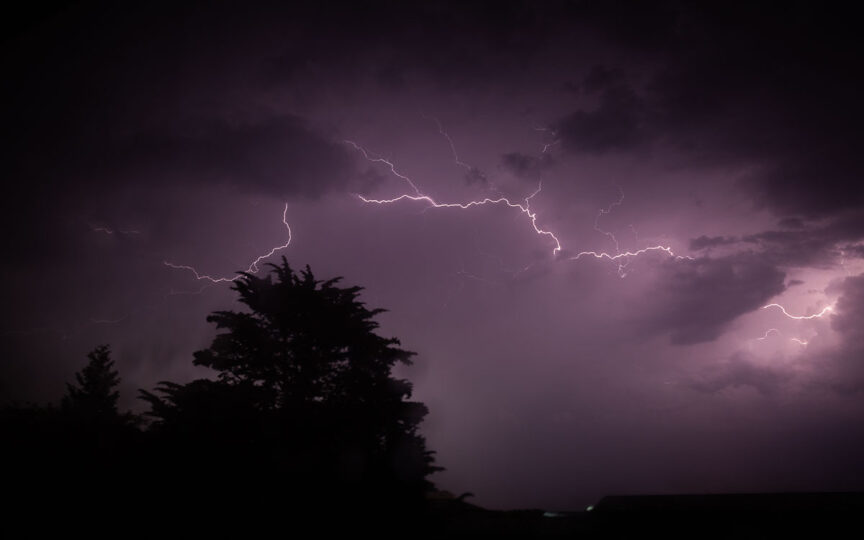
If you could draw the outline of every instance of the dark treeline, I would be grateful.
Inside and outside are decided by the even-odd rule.
[[[453,537],[584,538],[741,538],[842,537],[841,531],[859,529],[864,497],[860,494],[765,494],[761,495],[606,497],[589,512],[489,511],[434,489],[427,477],[438,469],[417,428],[427,412],[425,405],[410,400],[412,385],[391,375],[396,363],[410,363],[414,353],[401,349],[398,339],[378,337],[374,317],[383,310],[366,308],[358,299],[360,287],[340,288],[337,279],[317,281],[309,269],[295,273],[284,260],[264,278],[244,273],[233,285],[245,310],[213,312],[208,318],[219,331],[209,348],[194,353],[194,364],[208,369],[207,377],[184,383],[165,381],[139,395],[147,407],[141,416],[117,409],[119,376],[107,345],[95,347],[56,405],[8,404],[0,408],[0,488],[0,538],[42,538],[59,534],[89,538],[147,537],[268,538],[449,538]]]
[[[6,518],[19,517],[35,531],[58,520],[83,531],[110,530],[119,525],[161,528],[183,524],[213,533],[240,532],[241,537],[276,527],[287,533],[311,525],[319,531],[369,529],[417,536],[420,531],[403,529],[424,523],[430,474],[438,469],[417,428],[427,411],[424,405],[410,400],[411,383],[392,377],[391,368],[398,363],[410,363],[413,353],[400,348],[398,339],[378,337],[374,317],[383,310],[366,308],[358,299],[359,287],[341,288],[337,279],[317,281],[310,270],[294,272],[284,259],[264,278],[244,273],[232,286],[246,310],[213,312],[208,318],[220,330],[209,348],[194,353],[194,364],[209,369],[208,377],[185,383],[163,381],[155,389],[139,391],[149,408],[142,416],[117,410],[119,376],[106,345],[95,348],[58,405],[6,405],[2,411],[4,490],[12,502],[5,504]]]

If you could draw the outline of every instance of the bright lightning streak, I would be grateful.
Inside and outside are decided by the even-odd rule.
[[[538,189],[530,195],[524,199],[525,204],[515,203],[504,197],[494,199],[488,198],[470,201],[466,203],[439,203],[430,196],[424,194],[414,195],[405,194],[391,199],[370,199],[358,194],[357,197],[365,203],[384,205],[408,200],[427,203],[430,208],[455,208],[466,210],[474,206],[491,205],[504,205],[508,207],[518,209],[529,218],[535,232],[539,235],[547,236],[554,241],[555,246],[552,252],[555,256],[562,248],[559,239],[552,232],[540,228],[537,224],[537,214],[530,207],[530,200],[542,190],[542,185],[538,185]]]
[[[402,174],[397,171],[394,164],[388,160],[380,157],[372,157],[366,150],[366,149],[354,142],[349,140],[344,140],[345,143],[350,145],[363,154],[364,158],[373,163],[382,163],[388,167],[391,173],[409,184],[415,193],[417,198],[412,200],[418,200],[426,198],[410,178]],[[401,200],[409,196],[405,196],[395,200]],[[374,201],[366,201],[370,203]]]
[[[764,335],[758,338],[755,338],[754,341],[763,341],[767,339],[771,334],[776,334],[782,337],[783,333],[779,329],[775,328],[771,328],[766,331]],[[806,347],[809,341],[795,337],[789,338],[789,340]]]
[[[770,328],[772,329],[767,330],[763,336],[755,339],[758,341],[761,341],[767,339],[772,333],[776,333],[782,335],[782,334],[779,330],[775,328]]]
[[[466,210],[474,206],[491,205],[504,205],[510,208],[517,209],[528,217],[535,232],[539,235],[547,236],[554,241],[555,246],[552,252],[555,256],[562,248],[561,243],[555,234],[550,231],[542,229],[537,225],[537,215],[530,207],[530,200],[542,191],[542,184],[538,184],[537,190],[525,198],[523,204],[513,202],[506,197],[492,198],[485,198],[464,203],[439,203],[430,196],[423,193],[410,178],[398,172],[393,163],[383,158],[373,156],[365,149],[356,143],[346,140],[345,142],[361,152],[369,162],[385,164],[395,176],[402,179],[412,187],[416,194],[405,194],[389,199],[371,199],[359,194],[356,196],[365,203],[382,205],[395,203],[407,200],[427,203],[430,208],[448,208]]]
[[[459,203],[440,203],[428,194],[423,193],[411,178],[399,172],[393,162],[371,153],[354,141],[346,140],[344,142],[362,154],[367,161],[385,165],[393,175],[399,178],[409,185],[414,193],[405,194],[389,199],[371,199],[359,194],[357,196],[363,203],[385,205],[405,201],[424,202],[431,208],[448,208],[466,210],[472,207],[486,205],[502,205],[519,210],[528,217],[536,234],[549,237],[554,241],[553,257],[563,249],[560,240],[553,232],[540,228],[537,223],[538,214],[530,209],[530,200],[542,191],[542,183],[538,183],[537,190],[524,199],[524,204],[514,202],[506,197],[486,198]],[[626,277],[624,271],[631,257],[635,257],[648,252],[661,251],[678,260],[684,259],[693,260],[690,256],[676,255],[670,247],[661,245],[651,246],[634,251],[621,252],[617,239],[612,233],[599,228],[599,219],[623,203],[624,195],[619,186],[620,198],[604,209],[600,209],[595,219],[594,229],[612,240],[616,247],[615,255],[606,252],[582,251],[569,259],[577,260],[584,256],[592,256],[597,259],[607,259],[617,263],[619,275]],[[452,139],[437,119],[433,119],[438,127],[440,134],[446,138],[451,149],[455,163],[470,170],[474,168],[460,160]],[[548,150],[548,144],[543,151]]]
[[[605,252],[587,251],[580,252],[569,260],[577,260],[583,256],[592,256],[598,259],[605,258],[618,264],[618,273],[621,278],[626,277],[626,269],[632,257],[640,255],[647,252],[656,251],[661,251],[666,252],[669,256],[679,260],[683,259],[694,260],[693,257],[687,256],[676,255],[670,247],[658,245],[648,247],[635,251],[621,252],[619,243],[616,236],[611,232],[600,228],[599,221],[602,216],[610,214],[615,208],[623,204],[624,198],[624,193],[620,186],[618,188],[620,196],[618,200],[612,203],[606,209],[600,208],[596,216],[594,223],[594,230],[603,235],[608,237],[613,243],[615,247],[615,256]],[[635,230],[631,224],[631,229]]]
[[[774,307],[779,309],[786,317],[795,320],[810,320],[822,317],[829,313],[833,312],[832,306],[827,306],[820,311],[820,312],[809,315],[796,316],[789,313],[784,306],[776,303],[772,303],[764,306],[760,309],[766,309]],[[808,346],[809,341],[796,337],[792,337],[788,339],[802,346]],[[765,339],[773,332],[782,335],[780,331],[775,328],[771,328],[761,337],[755,339],[760,341]]]
[[[245,272],[248,273],[257,273],[259,270],[259,263],[264,260],[270,257],[275,253],[288,247],[292,240],[292,235],[290,226],[287,222],[287,216],[288,204],[286,203],[283,212],[282,221],[288,232],[288,238],[286,243],[272,248],[269,252],[256,258],[249,266]],[[243,276],[240,275],[231,278],[227,277],[213,277],[209,275],[199,273],[199,271],[192,266],[175,264],[167,261],[163,261],[164,265],[174,269],[185,270],[192,272],[197,280],[205,280],[214,283],[233,282]]]
[[[611,261],[616,261],[620,259],[637,256],[648,252],[657,251],[666,252],[669,256],[679,260],[685,259],[690,260],[695,260],[692,256],[676,255],[674,251],[668,246],[659,246],[651,246],[634,251],[623,252],[613,255],[605,252],[587,251],[581,252],[570,258],[570,260],[577,260],[584,256],[592,256],[598,259],[607,259]]]
[[[830,306],[825,307],[818,313],[807,316],[796,316],[789,314],[783,306],[775,303],[766,305],[761,308],[766,309],[771,307],[775,307],[780,309],[785,316],[791,319],[800,320],[808,320],[822,317],[826,314],[833,311],[833,308]]]

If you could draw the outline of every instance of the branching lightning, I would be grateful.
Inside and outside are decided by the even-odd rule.
[[[465,202],[439,202],[429,195],[423,192],[412,179],[398,170],[392,161],[372,153],[356,142],[349,140],[343,141],[354,148],[369,162],[385,165],[393,175],[406,183],[411,189],[412,193],[407,193],[388,199],[373,199],[357,194],[358,198],[365,203],[383,205],[406,201],[423,202],[430,208],[442,209],[446,208],[466,210],[475,206],[490,205],[500,205],[519,210],[528,218],[535,233],[549,238],[554,242],[553,257],[562,251],[562,245],[557,235],[551,231],[538,226],[538,215],[530,206],[530,201],[542,191],[542,183],[538,181],[538,189],[523,199],[524,203],[516,202],[504,196],[493,198],[489,197]],[[594,229],[599,233],[611,239],[615,246],[615,252],[583,251],[569,258],[574,261],[589,256],[614,262],[618,265],[618,273],[622,278],[626,275],[624,270],[631,258],[650,252],[661,251],[677,259],[692,259],[692,257],[676,255],[669,246],[656,245],[633,251],[621,252],[618,241],[614,234],[599,228],[599,219],[623,203],[624,193],[619,186],[620,198],[606,207],[599,210],[594,223]],[[456,164],[470,171],[476,169],[460,159],[452,139],[437,119],[432,118],[435,122],[441,135],[447,140]],[[547,152],[552,143],[544,145],[543,153]]]
[[[364,158],[370,162],[383,164],[388,167],[391,173],[405,182],[412,188],[417,198],[412,200],[422,199],[426,198],[410,178],[398,172],[392,162],[384,158],[371,156],[367,150],[358,144],[350,140],[344,140],[345,143],[350,145],[363,154]],[[397,199],[394,199],[393,202],[404,199],[409,196],[404,196]]]
[[[608,237],[613,243],[615,247],[615,256],[606,252],[586,251],[581,252],[572,257],[571,260],[577,260],[584,256],[592,256],[598,259],[604,258],[617,263],[618,267],[618,273],[621,278],[626,277],[626,268],[632,258],[648,252],[661,251],[678,260],[686,259],[694,261],[693,257],[678,255],[669,247],[660,245],[651,246],[634,251],[621,252],[619,242],[617,238],[612,232],[602,229],[599,225],[600,218],[605,215],[609,214],[617,207],[623,204],[624,200],[624,192],[618,185],[619,195],[619,199],[611,204],[606,208],[599,209],[594,222],[594,230],[603,235]],[[638,238],[638,234],[631,223],[630,227]]]
[[[669,247],[657,245],[658,246],[651,246],[634,251],[629,251],[623,252],[613,255],[606,252],[586,251],[581,252],[570,258],[570,260],[577,260],[584,256],[592,256],[598,259],[607,259],[611,261],[617,261],[621,259],[638,256],[650,252],[661,251],[667,253],[669,256],[679,260],[684,259],[691,260],[695,260],[692,256],[678,255]]]
[[[809,315],[796,316],[789,313],[784,306],[776,303],[772,303],[764,306],[760,309],[776,308],[780,310],[786,318],[797,320],[810,320],[820,318],[834,311],[832,306],[827,306],[820,311],[820,312]],[[775,328],[770,328],[763,336],[755,339],[757,341],[762,341],[769,337],[772,333],[783,335],[781,331]],[[802,346],[807,346],[810,341],[796,337],[792,337],[788,339]]]
[[[763,306],[762,309],[765,309],[773,307],[780,309],[783,314],[787,317],[791,319],[800,320],[809,320],[822,317],[827,314],[833,311],[833,308],[830,306],[825,307],[819,312],[811,315],[803,316],[798,316],[792,315],[780,304],[773,303]]]
[[[463,168],[470,173],[475,169],[472,165],[462,161],[459,157],[454,143],[451,137],[445,130],[441,122],[436,118],[423,115],[424,117],[433,121],[436,125],[441,136],[445,138],[449,145],[453,158],[455,164]]]
[[[615,246],[616,253],[620,253],[620,249],[618,241],[616,237],[613,233],[604,230],[599,227],[599,221],[602,216],[609,214],[613,211],[614,208],[623,204],[624,198],[624,193],[620,186],[617,186],[619,193],[619,199],[611,204],[606,209],[600,208],[596,216],[594,223],[594,230],[603,235],[611,239]]]
[[[396,177],[406,181],[416,194],[405,194],[389,199],[371,199],[359,194],[356,196],[365,203],[382,205],[395,203],[408,200],[418,202],[424,202],[431,208],[446,208],[466,210],[472,207],[486,205],[502,205],[518,210],[527,216],[536,234],[549,237],[555,245],[552,251],[553,256],[557,254],[562,248],[560,241],[554,233],[540,228],[537,222],[537,213],[530,208],[530,201],[542,191],[542,184],[538,183],[538,188],[524,199],[524,204],[513,202],[508,197],[485,198],[462,203],[440,203],[428,195],[421,192],[415,183],[408,177],[398,172],[392,162],[380,157],[373,157],[366,149],[354,142],[346,140],[345,142],[361,152],[368,161],[375,163],[384,163]]]
[[[259,264],[276,253],[288,247],[292,240],[292,235],[290,226],[287,221],[287,216],[288,204],[286,203],[283,212],[282,221],[288,232],[288,239],[284,244],[273,247],[269,252],[258,257],[253,261],[249,265],[245,272],[248,273],[257,273],[259,270]],[[164,265],[174,269],[185,270],[193,273],[196,280],[203,280],[208,281],[214,284],[235,281],[241,277],[239,274],[233,277],[215,277],[205,274],[200,273],[196,268],[188,265],[179,265],[167,261],[163,261]]]
[[[618,185],[619,195],[619,199],[612,203],[606,208],[599,209],[594,222],[594,230],[610,239],[613,243],[615,247],[615,255],[606,252],[586,251],[581,252],[570,258],[570,260],[577,260],[584,256],[592,256],[598,259],[607,259],[613,262],[617,263],[619,277],[626,277],[626,268],[632,258],[647,252],[658,251],[662,251],[677,259],[685,259],[694,260],[689,256],[684,256],[676,255],[670,247],[658,245],[649,247],[634,251],[621,252],[619,243],[617,237],[611,232],[600,228],[599,223],[601,217],[611,213],[614,208],[623,204],[624,198],[624,192]]]

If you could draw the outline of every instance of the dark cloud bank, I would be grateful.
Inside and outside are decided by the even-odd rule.
[[[724,331],[727,325],[741,315],[759,309],[769,299],[783,292],[785,274],[754,256],[737,255],[728,257],[712,259],[704,258],[688,261],[675,261],[668,272],[664,272],[655,289],[646,295],[649,302],[656,302],[649,311],[644,324],[647,331],[654,332],[669,332],[672,344],[691,344],[714,340]]]
[[[855,24],[838,10],[813,8],[812,4],[795,2],[781,7],[764,3],[655,4],[647,9],[660,21],[647,48],[643,39],[634,42],[626,32],[630,24],[644,29],[649,25],[636,25],[634,10],[620,10],[621,21],[601,20],[599,27],[654,67],[647,80],[629,81],[625,71],[597,65],[576,89],[597,98],[593,109],[577,110],[554,125],[566,149],[580,153],[601,153],[632,150],[648,144],[671,146],[693,165],[730,167],[744,162],[755,168],[747,183],[758,201],[781,214],[823,218],[841,210],[859,209],[864,197],[860,180],[864,167],[859,151],[864,107],[861,101],[862,79],[855,67],[863,58]]]

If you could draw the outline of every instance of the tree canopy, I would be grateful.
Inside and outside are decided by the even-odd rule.
[[[232,284],[246,310],[214,312],[207,318],[219,331],[209,348],[194,353],[194,364],[213,369],[216,377],[183,384],[163,382],[152,392],[142,391],[142,398],[150,403],[155,432],[171,440],[198,466],[210,471],[215,465],[241,483],[257,475],[286,479],[297,490],[331,499],[335,496],[349,499],[376,494],[403,501],[422,496],[430,486],[425,477],[436,469],[417,427],[427,412],[423,404],[411,401],[411,383],[394,377],[391,370],[397,363],[410,364],[414,353],[400,348],[399,339],[379,337],[374,317],[385,310],[367,308],[359,299],[361,287],[339,287],[341,279],[317,280],[309,267],[296,273],[283,257],[281,265],[269,265],[272,272],[262,278],[246,272]],[[226,470],[225,463],[232,463],[231,473]]]
[[[424,404],[411,400],[412,385],[391,372],[397,364],[410,364],[416,353],[401,348],[399,339],[379,336],[375,317],[385,310],[368,308],[360,300],[361,287],[340,287],[340,278],[317,280],[309,267],[296,273],[284,258],[263,277],[243,272],[233,285],[243,308],[213,312],[207,319],[218,331],[210,346],[194,353],[193,364],[212,370],[210,376],[185,383],[163,381],[152,391],[140,390],[140,397],[150,404],[150,424],[142,431],[139,417],[118,411],[119,376],[107,345],[98,346],[88,354],[88,362],[68,385],[60,406],[10,406],[0,409],[0,431],[9,444],[12,469],[5,480],[25,499],[41,499],[48,509],[84,514],[96,508],[106,511],[101,527],[128,521],[139,508],[157,508],[162,523],[186,522],[220,536],[227,525],[250,537],[250,528],[264,531],[286,522],[309,521],[319,528],[356,532],[358,525],[381,534],[383,526],[401,537],[418,535],[418,518],[427,514],[426,495],[432,486],[426,477],[437,469],[417,427],[428,412]],[[336,511],[341,521],[326,519]],[[206,514],[209,525],[200,523]]]

